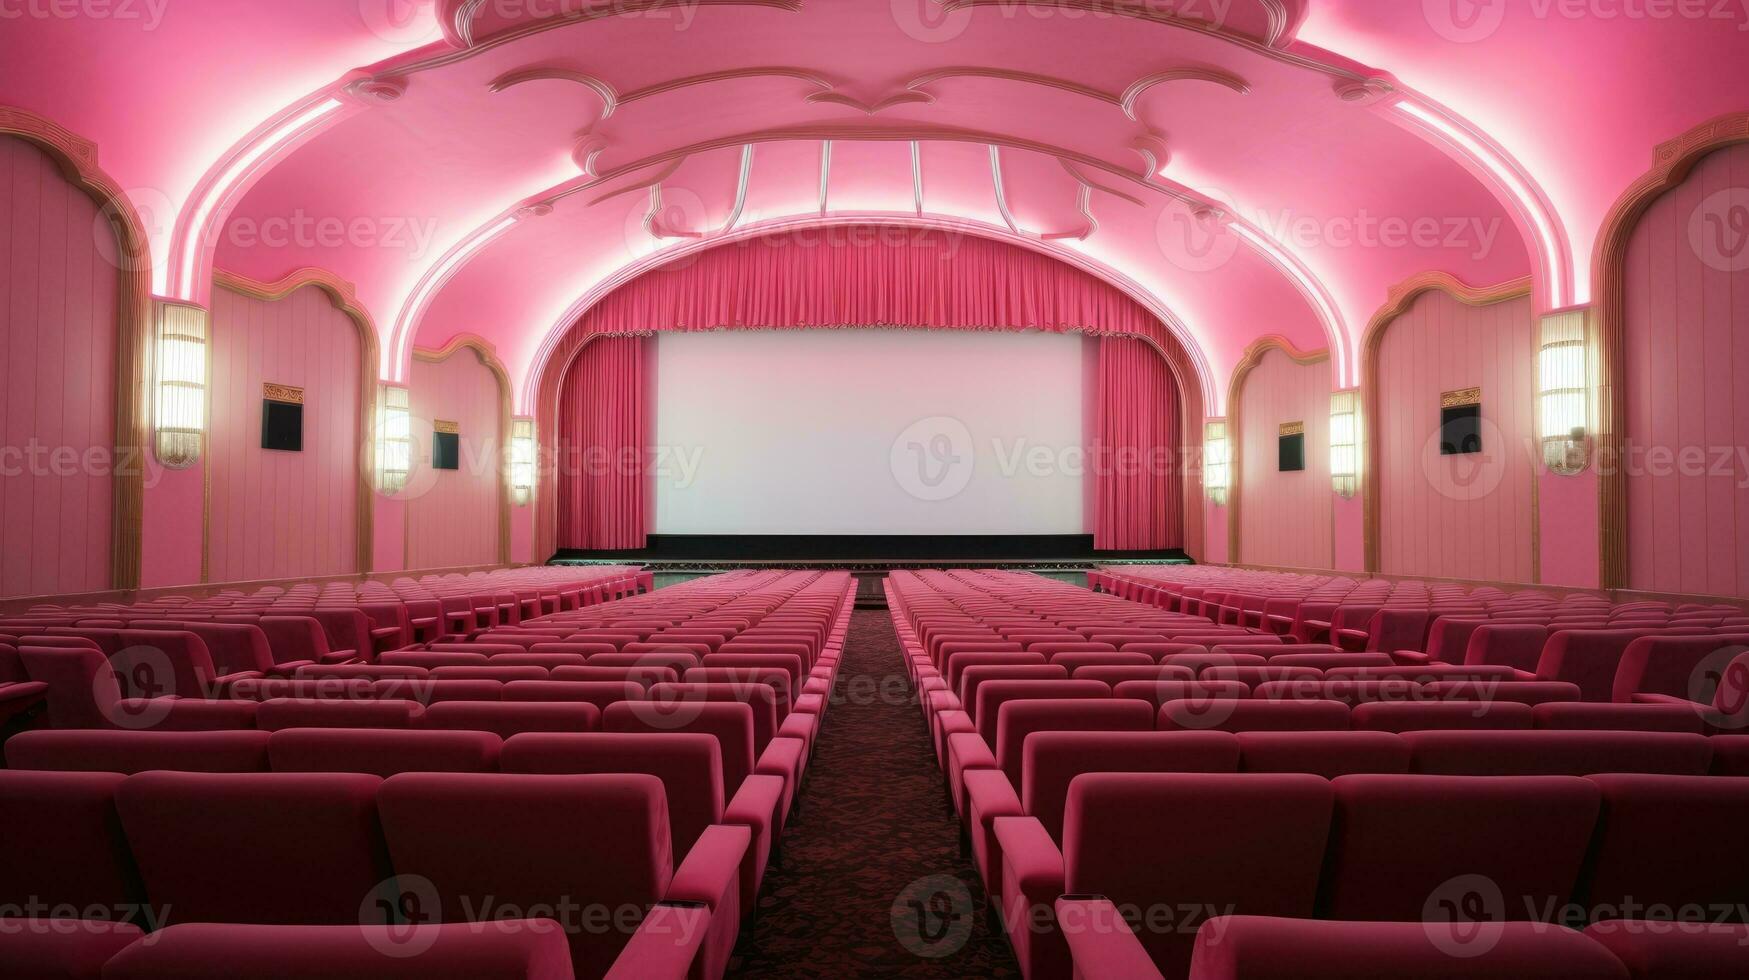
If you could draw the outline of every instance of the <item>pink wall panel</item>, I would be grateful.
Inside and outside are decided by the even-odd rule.
[[[1388,328],[1379,348],[1379,442],[1371,463],[1380,467],[1380,572],[1387,574],[1523,583],[1536,581],[1534,561],[1536,326],[1529,297],[1473,307],[1437,289],[1423,294]],[[1483,453],[1441,457],[1438,439],[1442,392],[1478,386],[1482,389]]]
[[[1682,185],[1657,200],[1643,217],[1629,245],[1626,266],[1627,525],[1629,586],[1638,590],[1749,597],[1749,325],[1749,146],[1739,145],[1705,157]]]
[[[98,591],[110,587],[112,484],[119,277],[116,268],[101,256],[98,236],[110,234],[94,203],[66,181],[48,157],[19,139],[0,137],[0,432],[0,597]]]
[[[360,475],[362,342],[356,325],[318,288],[308,286],[272,303],[218,287],[212,297],[211,424],[208,461],[210,485],[208,552],[208,581],[226,582],[353,573],[357,571],[357,488]],[[268,451],[260,448],[264,382],[305,389],[303,452]]]
[[[499,509],[501,489],[501,392],[497,379],[471,349],[463,349],[438,363],[415,358],[410,377],[410,398],[413,421],[415,469],[407,489],[407,569],[423,569],[492,564],[499,561]],[[460,423],[460,470],[435,472],[429,468],[434,419]]]
[[[1299,365],[1278,348],[1266,353],[1246,378],[1240,397],[1240,561],[1247,564],[1320,569],[1333,568],[1332,489],[1329,474],[1328,436],[1332,374],[1329,362]],[[1284,473],[1278,471],[1279,425],[1290,422],[1305,423],[1306,470]]]

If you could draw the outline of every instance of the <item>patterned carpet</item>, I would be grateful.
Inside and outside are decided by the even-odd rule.
[[[855,611],[836,689],[810,768],[801,811],[784,834],[783,868],[770,870],[764,882],[755,929],[744,936],[728,975],[733,978],[1015,977],[1020,974],[1004,937],[992,933],[974,904],[982,890],[970,861],[957,856],[957,827],[921,716],[904,677],[897,639],[885,610]]]

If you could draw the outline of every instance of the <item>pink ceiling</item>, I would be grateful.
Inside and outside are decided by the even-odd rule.
[[[472,0],[301,0],[295,3],[134,0],[139,17],[7,20],[0,101],[46,115],[99,144],[102,163],[152,215],[154,258],[164,263],[176,215],[188,220],[203,177],[238,177],[212,236],[212,265],[263,280],[315,265],[353,281],[384,334],[384,377],[403,377],[408,345],[438,346],[462,331],[487,337],[525,390],[546,341],[581,302],[639,268],[749,229],[871,216],[1027,241],[1115,280],[1166,315],[1203,360],[1216,412],[1232,366],[1255,338],[1279,333],[1303,348],[1333,348],[1333,384],[1355,383],[1360,335],[1394,283],[1435,268],[1481,285],[1533,274],[1578,277],[1576,287],[1545,293],[1543,305],[1583,296],[1590,244],[1611,201],[1649,164],[1652,145],[1749,99],[1749,38],[1740,22],[1534,17],[1500,0],[1243,0],[1097,3],[1092,0],[557,0],[544,4]],[[1492,165],[1427,133],[1398,101],[1468,123]],[[340,105],[296,139],[268,122],[330,95]],[[233,175],[221,163],[254,147],[260,163]],[[161,274],[160,289],[204,290]]]

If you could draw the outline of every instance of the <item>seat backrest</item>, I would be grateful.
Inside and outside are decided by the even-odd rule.
[[[1749,826],[1749,779],[1635,774],[1611,774],[1588,777],[1602,794],[1602,812],[1583,890],[1583,905],[1589,909],[1660,906],[1673,909],[1707,909],[1709,921],[1743,922],[1749,908],[1749,849],[1740,845],[1744,826]]]
[[[1706,730],[1700,705],[1670,704],[1628,704],[1544,703],[1533,708],[1534,725],[1537,729],[1556,730],[1587,730],[1702,733]]]
[[[996,652],[979,650],[954,652],[945,657],[941,669],[941,675],[946,682],[950,691],[958,692],[963,670],[975,666],[1046,666],[1048,661],[1044,654],[1020,651]]]
[[[1094,700],[1111,698],[1111,688],[1097,681],[1055,680],[992,680],[982,684],[977,688],[975,713],[972,717],[978,733],[993,750],[996,745],[1002,707],[1009,702],[1044,699],[1081,699]]]
[[[1241,752],[1240,770],[1248,772],[1305,773],[1329,779],[1354,773],[1401,774],[1410,772],[1411,752],[1408,743],[1398,734],[1373,731],[1281,732],[1254,731],[1237,734]]]
[[[1070,679],[1099,681],[1115,688],[1117,684],[1129,681],[1175,681],[1188,682],[1195,679],[1189,668],[1167,665],[1151,664],[1146,666],[1098,665],[1078,666],[1073,669]]]
[[[1423,731],[1402,735],[1413,749],[1413,772],[1429,774],[1489,776],[1539,775],[1585,776],[1597,773],[1659,773],[1677,775],[1706,775],[1712,758],[1707,739],[1697,734],[1589,731]]]
[[[1052,731],[1141,732],[1154,730],[1154,710],[1151,704],[1141,700],[1108,699],[1092,700],[1078,699],[1064,700],[1046,699],[1007,702],[999,709],[994,750],[997,764],[1018,792],[1024,793],[1023,747],[1029,737],[1036,733]]]
[[[634,683],[646,689],[658,683],[671,683],[680,681],[680,676],[673,668],[664,666],[588,666],[580,663],[576,665],[558,666],[553,667],[550,674],[550,680],[573,682],[601,682]]]
[[[674,861],[677,867],[706,828],[722,820],[725,804],[720,742],[705,733],[602,733],[582,734],[524,734],[506,741],[499,765],[507,773],[544,774],[589,774],[642,773],[660,778],[664,786],[673,841]]]
[[[718,740],[722,766],[725,799],[733,799],[746,777],[752,773],[755,762],[753,707],[743,702],[699,702],[624,701],[608,706],[602,717],[602,730],[619,733],[661,733],[684,732],[709,734]]]
[[[1613,699],[1614,681],[1625,652],[1634,641],[1646,635],[1645,631],[1634,629],[1601,629],[1597,630],[1562,630],[1552,633],[1535,668],[1538,678],[1547,681],[1564,681],[1578,685],[1581,700],[1593,702],[1608,702]]]
[[[18,653],[30,680],[47,684],[47,718],[54,728],[89,729],[110,727],[116,706],[121,699],[121,692],[108,658],[100,651],[86,647],[36,647],[25,644]]]
[[[432,680],[488,680],[503,683],[520,680],[548,680],[551,674],[546,666],[528,665],[499,665],[495,663],[484,666],[472,665],[438,667],[429,671]]]
[[[590,656],[586,662],[590,666],[623,667],[646,667],[669,668],[679,674],[692,667],[699,666],[699,656],[689,653],[605,653]]]
[[[1476,923],[1468,920],[1415,922],[1343,922],[1227,915],[1198,932],[1190,973],[1201,980],[1344,980],[1351,977],[1443,978],[1516,978],[1520,980],[1627,980],[1629,974],[1611,951],[1570,928],[1530,922]]]
[[[741,703],[749,706],[753,723],[755,757],[762,755],[776,732],[780,719],[778,692],[766,683],[682,683],[654,685],[649,692],[649,701],[669,706],[671,711],[686,711],[685,705],[693,703]]]
[[[220,922],[266,924],[330,924],[357,920],[361,904],[391,872],[376,818],[377,777],[350,773],[298,774],[267,773],[227,774],[149,772],[127,777],[116,793],[117,808],[147,891],[155,906],[166,909],[169,922]]]
[[[1318,910],[1321,918],[1387,921],[1450,919],[1471,912],[1459,904],[1473,897],[1472,875],[1489,881],[1487,920],[1525,920],[1568,901],[1582,867],[1598,812],[1600,792],[1585,780],[1573,777],[1465,777],[1408,775],[1348,775],[1335,779],[1336,816]]]
[[[474,702],[458,701],[435,704],[426,709],[421,720],[421,728],[429,729],[491,732],[505,739],[527,732],[549,732],[570,733],[595,731],[600,728],[601,708],[586,702]]]
[[[1213,681],[1232,681],[1246,684],[1254,689],[1268,683],[1286,681],[1320,681],[1326,676],[1324,671],[1316,667],[1267,665],[1263,666],[1219,666],[1205,668],[1201,673],[1201,679]]]
[[[1052,664],[1028,665],[971,665],[962,670],[959,676],[957,692],[964,710],[975,720],[979,687],[988,682],[1015,680],[1032,680],[1045,681],[1070,679],[1067,668]]]
[[[1425,686],[1422,691],[1428,699],[1450,701],[1512,702],[1534,706],[1547,703],[1571,703],[1580,701],[1582,693],[1578,685],[1563,681],[1531,681],[1463,680],[1459,681],[1439,681]]]
[[[1339,701],[1319,700],[1277,701],[1246,699],[1224,699],[1202,700],[1180,699],[1161,704],[1155,725],[1162,731],[1212,730],[1232,732],[1283,731],[1347,731],[1350,727],[1348,706]]]
[[[1332,783],[1317,777],[1297,774],[1172,774],[1096,773],[1081,776],[1070,786],[1063,835],[1066,893],[1104,895],[1120,908],[1172,908],[1178,915],[1172,929],[1142,930],[1138,938],[1167,976],[1186,976],[1198,919],[1219,913],[1305,917],[1312,915],[1332,816]]]
[[[1122,681],[1113,688],[1113,697],[1142,699],[1158,706],[1172,701],[1187,700],[1201,703],[1250,698],[1250,688],[1244,684],[1234,681]]]
[[[434,678],[392,678],[375,681],[372,686],[376,698],[386,700],[407,700],[426,705],[448,701],[477,701],[502,700],[505,682],[489,679],[442,679]]]
[[[433,668],[445,666],[463,666],[467,665],[484,666],[490,664],[490,658],[484,653],[468,651],[419,651],[408,650],[385,652],[379,656],[379,662],[385,665]]]
[[[1350,725],[1353,729],[1393,732],[1429,730],[1530,730],[1533,720],[1533,707],[1513,702],[1417,702],[1379,702],[1359,705],[1350,711]]]
[[[102,909],[115,919],[132,919],[146,897],[135,868],[115,805],[116,792],[126,777],[116,773],[0,771],[0,870],[0,904],[21,910],[38,905],[48,908]]]
[[[704,668],[775,668],[784,670],[789,677],[791,689],[796,690],[802,686],[806,670],[804,658],[795,654],[768,652],[763,653],[749,652],[713,653],[702,658],[700,666]]]
[[[496,772],[502,739],[496,734],[474,731],[301,728],[271,732],[267,753],[273,772],[354,772],[386,777],[404,772]]]
[[[506,701],[535,702],[546,701],[591,703],[604,710],[608,705],[627,700],[643,700],[646,696],[646,687],[634,681],[593,681],[550,680],[546,681],[513,681],[504,685],[500,696]]]
[[[486,901],[512,909],[577,906],[620,914],[640,914],[664,896],[672,874],[671,832],[662,780],[646,774],[586,775],[449,774],[411,773],[392,777],[382,784],[378,801],[383,830],[398,873],[425,878],[437,894],[442,921],[466,921]],[[579,977],[604,975],[631,937],[619,928],[592,928],[598,921],[586,916],[567,924],[574,967]],[[480,846],[480,829],[490,828],[492,847]]]
[[[778,724],[787,716],[793,704],[794,692],[789,672],[781,667],[755,667],[706,666],[687,669],[680,681],[685,684],[738,685],[766,685],[772,689]]]
[[[1239,759],[1239,743],[1230,733],[1131,731],[1123,732],[1043,731],[1025,740],[1022,752],[1022,778],[1018,786],[1025,812],[1039,820],[1055,841],[1061,842],[1065,808],[1070,788],[1076,777],[1093,772],[1197,772],[1216,773],[1236,771]]]
[[[1549,635],[1549,629],[1543,625],[1519,623],[1488,623],[1479,625],[1470,632],[1462,662],[1467,665],[1488,665],[1503,666],[1526,671],[1535,671]]]
[[[1406,679],[1379,679],[1323,678],[1315,680],[1297,680],[1273,681],[1260,685],[1253,690],[1253,698],[1261,700],[1333,700],[1352,706],[1365,703],[1413,700],[1422,693],[1422,685]]]
[[[1734,658],[1749,651],[1749,634],[1733,633],[1713,636],[1642,636],[1630,643],[1623,652],[1611,688],[1611,700],[1618,703],[1631,702],[1635,694],[1658,694],[1694,700],[1705,700],[1699,696],[1710,682],[1716,686],[1716,677]]]
[[[100,772],[128,774],[154,770],[233,773],[266,771],[269,733],[249,730],[197,732],[106,730],[44,730],[21,732],[5,742],[6,765],[11,769]]]
[[[293,728],[387,728],[402,729],[418,727],[424,708],[417,702],[405,700],[333,700],[294,698],[280,698],[262,702],[257,709],[256,726],[269,732]]]
[[[1309,667],[1321,670],[1367,667],[1387,667],[1393,664],[1391,656],[1381,653],[1285,653],[1269,657],[1268,664],[1275,666],[1292,666]]]
[[[1188,652],[1163,655],[1159,662],[1165,665],[1184,666],[1196,671],[1200,677],[1202,672],[1210,668],[1222,666],[1234,667],[1239,666],[1266,666],[1269,662],[1268,656],[1252,653],[1220,653],[1208,652],[1203,648],[1198,647],[1199,652]]]

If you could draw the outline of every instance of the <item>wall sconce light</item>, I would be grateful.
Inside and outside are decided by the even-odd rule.
[[[526,506],[530,501],[537,480],[535,420],[531,418],[513,418],[511,432],[511,486],[513,500],[517,506]]]
[[[155,448],[158,460],[166,467],[179,470],[193,466],[201,457],[205,429],[208,338],[208,312],[200,307],[164,301],[158,305],[158,328],[154,359],[156,386],[154,425],[156,432]]]
[[[1230,452],[1227,431],[1227,423],[1223,420],[1206,422],[1205,429],[1204,460],[1203,470],[1204,484],[1209,500],[1218,506],[1227,504],[1230,472]]]
[[[1583,471],[1589,463],[1588,422],[1589,393],[1585,310],[1551,314],[1541,321],[1538,366],[1539,429],[1545,466],[1553,472],[1563,475],[1575,475]]]
[[[407,485],[411,468],[412,454],[412,440],[409,391],[406,387],[387,384],[379,386],[376,459],[376,480],[379,491],[387,495],[398,493]]]
[[[1352,499],[1358,489],[1360,470],[1358,410],[1359,406],[1359,391],[1352,389],[1334,392],[1331,397],[1330,432],[1330,468],[1334,491],[1345,499]]]

